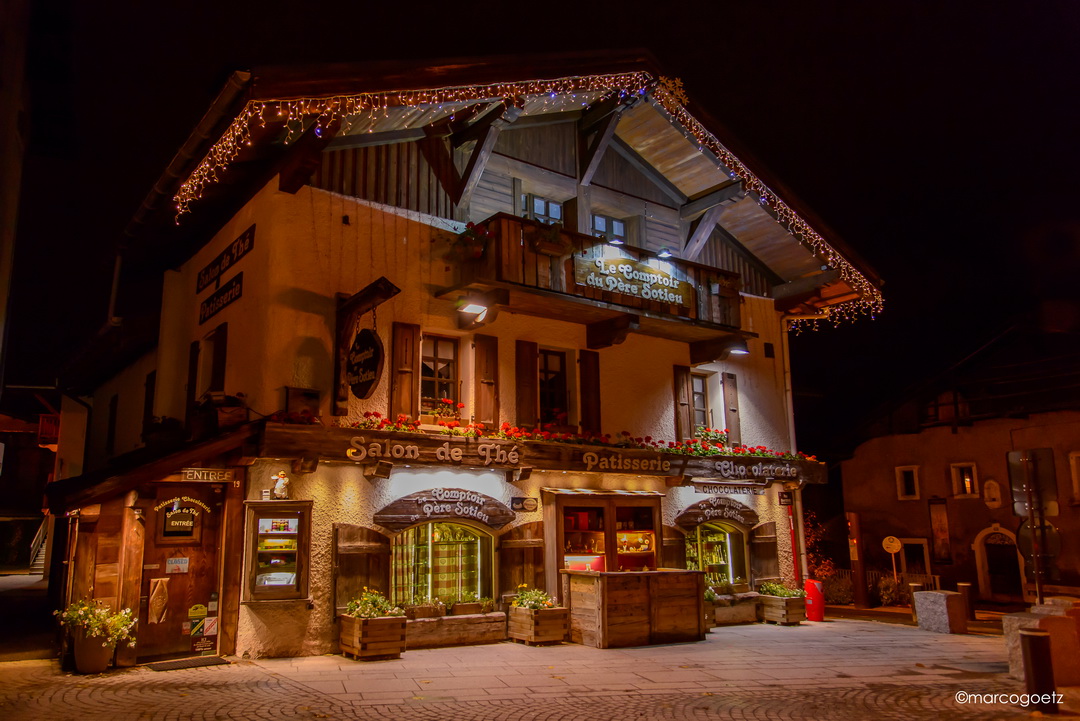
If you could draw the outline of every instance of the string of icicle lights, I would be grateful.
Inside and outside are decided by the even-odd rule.
[[[714,154],[730,177],[741,179],[747,193],[827,266],[839,270],[840,276],[860,297],[831,307],[827,317],[833,324],[867,315],[873,317],[882,310],[883,299],[879,290],[684,108],[686,100],[681,81],[654,77],[644,72],[568,77],[559,79],[447,87],[434,89],[364,93],[328,97],[249,101],[174,195],[177,222],[232,163],[243,148],[252,145],[251,130],[271,122],[283,124],[287,130],[286,144],[314,125],[316,134],[340,122],[342,134],[366,120],[370,128],[380,116],[387,117],[391,107],[440,110],[447,106],[511,99],[539,100],[545,105],[565,105],[568,96],[575,101],[580,94],[594,100],[601,97],[636,95],[648,97],[697,142],[699,152]],[[817,326],[819,320],[805,319],[792,322],[793,329]]]

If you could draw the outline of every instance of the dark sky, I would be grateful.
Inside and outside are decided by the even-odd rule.
[[[1036,224],[1075,218],[1078,197],[1080,6],[1073,1],[1010,3],[929,2],[653,3],[610,2],[476,3],[165,3],[55,1],[36,4],[30,60],[33,110],[31,151],[25,173],[9,383],[50,383],[61,348],[96,331],[105,320],[113,247],[143,198],[233,70],[274,63],[466,56],[632,47],[649,48],[671,75],[683,78],[691,103],[719,120],[885,278],[886,311],[879,319],[800,335],[793,341],[802,449],[829,442],[841,425],[927,372],[946,367],[1014,315],[1032,307],[1038,295],[1071,293],[1079,274],[1026,252],[1022,234]]]

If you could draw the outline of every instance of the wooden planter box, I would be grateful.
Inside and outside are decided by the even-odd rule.
[[[762,595],[758,597],[762,604],[763,621],[775,623],[782,625],[796,625],[806,619],[804,597],[782,597]]]
[[[704,621],[706,632],[715,626],[715,605],[707,600],[704,604]]]
[[[506,614],[499,612],[486,614],[462,616],[441,616],[430,618],[419,618],[408,621],[406,628],[407,649],[430,648],[452,646],[498,643],[506,640],[507,627]]]
[[[569,616],[569,609],[560,607],[544,609],[527,609],[515,607],[509,609],[508,638],[532,644],[551,643],[558,643],[564,641],[568,632]]]
[[[339,642],[343,654],[350,655],[359,660],[369,660],[399,658],[405,648],[406,636],[406,618],[402,616],[365,619],[343,614],[339,617],[340,629]]]
[[[413,607],[404,608],[407,620],[414,620],[420,618],[431,618],[440,617],[445,615],[445,607],[439,606],[417,606]]]
[[[456,616],[480,614],[482,613],[482,604],[478,602],[471,602],[469,603],[457,603],[453,605],[451,614]]]

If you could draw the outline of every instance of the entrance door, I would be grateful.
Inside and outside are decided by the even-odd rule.
[[[997,600],[1013,600],[1023,597],[1021,575],[1017,549],[1013,540],[1001,533],[987,535],[983,541],[985,548],[987,564],[986,563],[991,598]]]
[[[223,488],[218,485],[189,485],[164,483],[153,486],[153,505],[144,511],[145,537],[137,648],[139,661],[199,655],[211,655],[217,651],[218,617],[218,555],[219,531],[224,499]]]

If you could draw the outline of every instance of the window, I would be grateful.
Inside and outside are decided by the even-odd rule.
[[[441,399],[446,398],[456,402],[459,394],[458,340],[451,338],[425,335],[421,343],[421,409],[428,410],[437,408]]]
[[[522,205],[524,217],[549,224],[562,223],[564,219],[562,203],[530,194],[522,194]]]
[[[694,426],[695,430],[702,427],[711,427],[711,415],[708,400],[708,378],[706,374],[691,374],[691,399],[692,411],[694,415]]]
[[[198,393],[195,400],[201,399],[204,394],[212,392],[222,392],[225,388],[225,375],[227,352],[228,324],[224,322],[203,338],[198,355],[199,360],[198,373]]]
[[[613,245],[621,245],[626,243],[627,234],[626,229],[626,223],[622,220],[603,215],[593,215],[592,227],[594,235],[603,238]]]
[[[493,555],[492,536],[480,530],[460,523],[431,522],[407,529],[394,538],[392,545],[392,600],[398,604],[411,602],[415,599],[458,598],[474,595],[478,598],[493,597]]]
[[[743,533],[733,526],[723,523],[706,523],[698,526],[686,536],[687,570],[700,570],[705,572],[705,582],[707,586],[718,586],[725,583],[745,583],[747,578],[746,567],[746,547]]]
[[[539,400],[541,424],[568,425],[568,399],[567,356],[566,352],[547,349],[539,349]]]
[[[976,466],[974,463],[951,464],[951,470],[953,494],[956,497],[962,497],[979,498],[979,493]]]
[[[920,498],[919,487],[919,466],[902,466],[895,468],[895,474],[898,500],[917,500]]]

